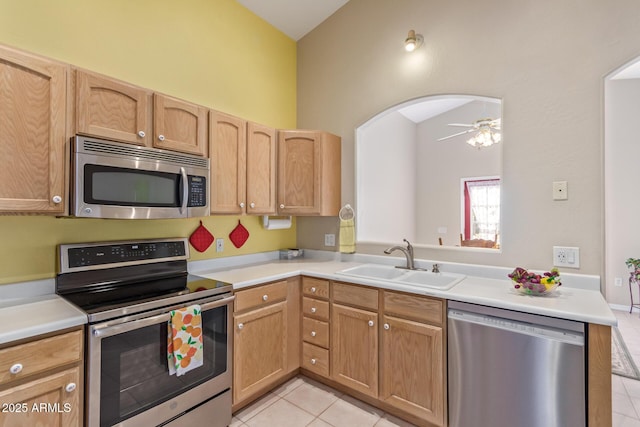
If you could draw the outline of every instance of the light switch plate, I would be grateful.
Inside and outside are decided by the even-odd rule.
[[[216,241],[216,252],[223,252],[224,248],[224,239],[222,238],[217,238]]]
[[[325,234],[324,236],[325,240],[324,245],[330,247],[334,247],[335,245],[335,234]]]

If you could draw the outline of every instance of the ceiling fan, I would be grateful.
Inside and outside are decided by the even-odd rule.
[[[481,118],[469,124],[455,123],[448,124],[448,126],[463,127],[467,127],[468,129],[448,136],[437,139],[437,141],[442,141],[462,135],[475,132],[476,134],[466,141],[467,143],[478,148],[486,147],[494,144],[500,142],[501,138],[501,134],[495,131],[501,130],[501,118],[494,119],[490,118]]]

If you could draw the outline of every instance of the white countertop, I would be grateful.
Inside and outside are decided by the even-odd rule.
[[[617,320],[599,291],[561,286],[555,294],[544,297],[535,297],[517,294],[513,291],[509,280],[496,278],[504,276],[503,272],[492,272],[493,276],[479,277],[468,274],[466,278],[447,291],[399,284],[391,282],[353,277],[336,274],[341,270],[363,264],[353,260],[341,261],[338,256],[304,258],[295,260],[278,260],[271,254],[253,254],[255,255],[192,262],[189,268],[191,273],[232,283],[235,290],[263,283],[303,275],[378,287],[384,289],[404,291],[451,300],[473,303],[500,308],[585,322],[607,325],[617,325]],[[0,345],[88,323],[85,313],[54,293],[55,283],[51,280],[5,285],[0,286]],[[484,274],[478,267],[471,266],[471,272],[479,271]]]
[[[363,264],[358,262],[343,262],[334,260],[302,259],[296,260],[275,260],[231,268],[217,268],[207,269],[202,265],[191,273],[231,283],[236,290],[258,284],[299,275],[303,275],[366,285],[393,290],[404,291],[418,294],[524,312],[604,325],[617,325],[617,320],[600,292],[591,290],[562,286],[552,295],[540,297],[519,294],[514,291],[510,280],[469,276],[448,290],[443,290],[406,285],[380,280],[373,280],[342,275],[335,273],[341,270]]]
[[[87,316],[79,309],[54,293],[54,287],[53,280],[5,285],[0,286],[0,345],[22,339],[34,337],[42,334],[59,331],[71,327],[87,324]]]

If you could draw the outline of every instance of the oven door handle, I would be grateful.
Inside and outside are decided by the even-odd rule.
[[[170,313],[167,312],[149,317],[120,324],[111,326],[105,326],[98,325],[91,327],[91,333],[94,337],[103,338],[120,334],[136,329],[142,328],[164,322],[168,322],[170,319]],[[202,312],[217,308],[231,303],[236,298],[234,296],[229,297],[207,303],[201,305],[201,310]]]

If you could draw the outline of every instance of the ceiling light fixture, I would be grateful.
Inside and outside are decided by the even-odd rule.
[[[488,123],[484,123],[480,125],[480,126],[476,135],[473,136],[466,141],[468,144],[479,149],[481,148],[488,147],[501,141],[501,135],[499,132],[495,132]]]
[[[423,36],[420,34],[416,34],[414,30],[410,30],[406,39],[405,40],[405,50],[409,52],[411,52],[417,49],[422,45],[423,41]]]

